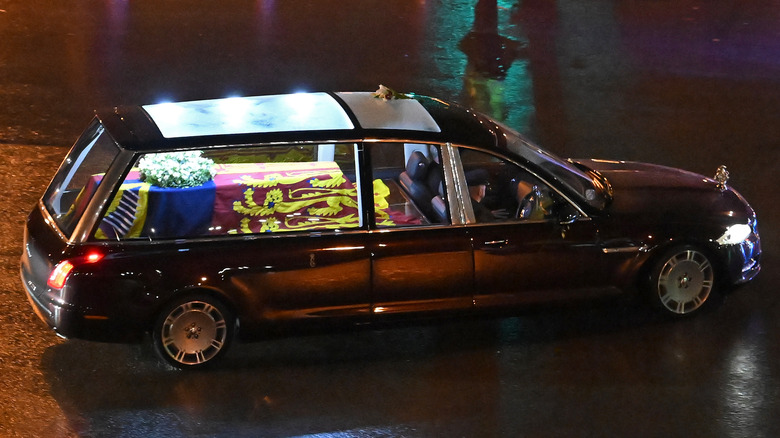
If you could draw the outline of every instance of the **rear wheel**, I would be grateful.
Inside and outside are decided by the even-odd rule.
[[[212,363],[224,354],[230,345],[235,331],[235,320],[228,308],[218,300],[208,296],[198,295],[189,297],[173,302],[163,310],[156,321],[153,333],[153,338],[156,351],[162,358],[178,368],[192,368],[201,367]]]
[[[706,253],[692,246],[685,246],[675,248],[665,253],[654,266],[649,279],[647,287],[649,296],[659,308],[673,315],[683,315],[692,313],[703,307],[714,291],[716,284],[716,270]]]

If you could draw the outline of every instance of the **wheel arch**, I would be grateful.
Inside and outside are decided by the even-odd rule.
[[[703,252],[711,262],[716,273],[716,288],[720,289],[729,283],[729,274],[726,263],[719,253],[716,245],[712,242],[699,239],[687,238],[682,239],[669,239],[648,249],[648,256],[638,265],[634,279],[634,286],[641,292],[653,269],[660,260],[674,248],[691,247]]]
[[[197,285],[179,289],[171,293],[158,303],[155,309],[146,325],[147,331],[152,332],[156,321],[160,314],[173,303],[189,296],[205,296],[217,300],[224,305],[231,314],[234,320],[234,332],[237,336],[240,324],[241,314],[239,310],[241,307],[230,295],[220,288],[208,285]]]

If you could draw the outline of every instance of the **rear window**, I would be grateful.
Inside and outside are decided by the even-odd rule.
[[[52,216],[60,230],[67,236],[71,235],[93,196],[105,172],[119,153],[119,148],[107,133],[102,125],[96,119],[81,136],[64,160],[43,197],[44,205]]]

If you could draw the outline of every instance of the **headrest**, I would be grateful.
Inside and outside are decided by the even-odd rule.
[[[441,196],[434,196],[431,201],[432,207],[436,215],[437,223],[446,223],[450,221],[447,217],[447,212],[446,205]]]
[[[409,176],[412,180],[420,180],[425,177],[429,162],[427,158],[419,151],[414,151],[407,162],[406,171]]]

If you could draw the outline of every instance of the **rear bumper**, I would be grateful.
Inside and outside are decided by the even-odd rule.
[[[78,336],[78,332],[71,322],[75,319],[73,315],[74,311],[65,306],[59,305],[51,298],[49,293],[45,291],[39,293],[38,288],[31,280],[26,278],[24,268],[22,268],[21,276],[27,298],[31,306],[38,317],[59,335],[66,338]]]
[[[124,342],[143,339],[143,331],[130,323],[121,320],[125,313],[123,303],[116,300],[107,300],[113,307],[89,299],[82,294],[76,294],[77,290],[67,287],[60,290],[50,288],[47,283],[49,275],[59,259],[53,258],[51,254],[61,254],[67,249],[67,245],[46,221],[40,208],[35,208],[30,215],[24,230],[23,249],[20,261],[20,276],[28,301],[37,316],[61,337],[110,342]]]
[[[69,304],[60,298],[61,291],[53,290],[47,287],[42,289],[25,275],[23,262],[21,272],[21,277],[29,303],[37,316],[61,337],[107,342],[137,342],[143,340],[143,331],[132,324],[104,316],[95,315],[93,311]]]

